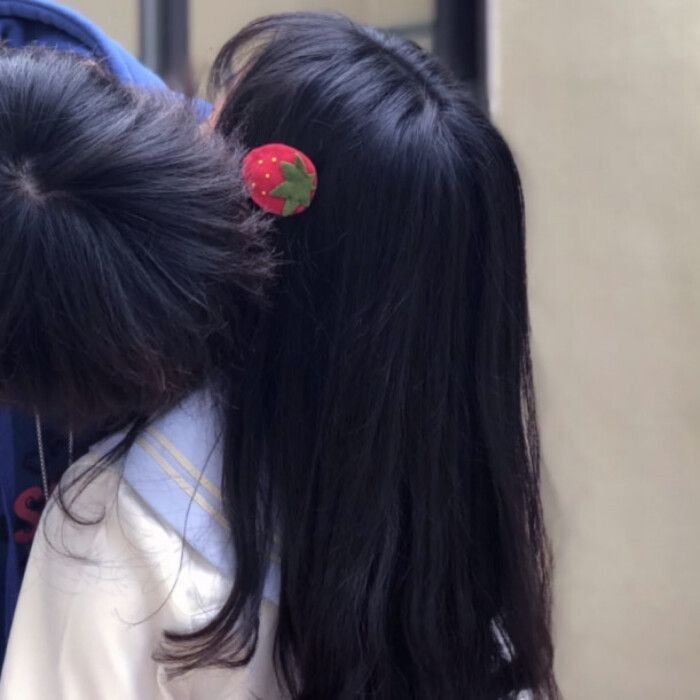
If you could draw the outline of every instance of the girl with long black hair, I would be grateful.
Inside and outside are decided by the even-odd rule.
[[[548,556],[540,503],[538,446],[529,352],[523,205],[517,170],[504,140],[440,63],[410,43],[338,17],[300,14],[260,19],[235,36],[219,53],[212,76],[220,97],[216,130],[253,148],[269,142],[289,143],[311,157],[318,170],[318,190],[307,212],[279,220],[274,240],[282,262],[269,313],[258,327],[245,373],[233,383],[225,437],[230,466],[224,473],[224,486],[237,557],[237,579],[225,606],[206,628],[180,641],[173,655],[185,665],[231,661],[252,648],[255,637],[255,608],[268,555],[279,532],[281,583],[276,650],[285,681],[298,697],[453,698],[502,698],[528,687],[538,697],[555,695],[549,622]]]
[[[88,503],[104,473],[121,472],[120,498],[128,498],[127,538],[146,566],[125,575],[130,596],[137,588],[152,606],[132,605],[129,628],[119,637],[95,589],[111,583],[91,583],[86,610],[67,615],[68,622],[84,621],[85,644],[107,627],[130,673],[158,677],[158,697],[423,698],[490,700],[519,697],[556,698],[550,629],[549,559],[540,503],[538,445],[529,351],[523,204],[517,169],[502,137],[439,62],[412,44],[337,16],[294,14],[261,19],[242,30],[220,51],[211,77],[218,104],[212,121],[216,131],[249,151],[243,173],[252,200],[276,215],[270,239],[276,251],[277,276],[262,314],[251,304],[236,304],[236,322],[247,333],[241,353],[215,353],[220,364],[178,408],[162,412],[97,447],[82,469],[102,475],[67,499],[70,516],[92,523],[76,525],[57,509],[45,517],[45,531],[100,531],[98,554],[128,559],[117,542],[107,487]],[[35,586],[19,606],[50,597],[47,584]],[[134,659],[127,641],[130,633],[151,656]],[[61,564],[52,556],[51,570],[75,571],[80,562]],[[61,661],[78,677],[83,670],[66,655]],[[117,697],[145,697],[127,686]],[[111,612],[120,596],[110,591]],[[107,678],[121,677],[107,664]]]

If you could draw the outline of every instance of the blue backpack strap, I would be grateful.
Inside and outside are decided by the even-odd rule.
[[[14,528],[12,514],[12,500],[15,489],[15,461],[12,416],[8,409],[0,409],[0,493],[2,516],[5,522],[7,533],[7,545],[5,567],[3,578],[4,586],[2,623],[3,647],[8,637],[14,611],[19,591],[20,581],[17,559],[16,545],[14,539]]]

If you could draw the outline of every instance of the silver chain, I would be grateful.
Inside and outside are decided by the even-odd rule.
[[[71,466],[73,462],[74,444],[74,435],[71,429],[68,434],[68,466]]]
[[[41,417],[39,413],[35,411],[35,421],[36,435],[42,483],[43,492],[46,502],[48,502],[49,495],[48,480],[43,440],[43,433]]]
[[[39,461],[42,483],[42,488],[45,500],[47,503],[49,498],[49,491],[48,474],[45,455],[43,436],[43,430],[41,417],[39,413],[35,411],[35,424]],[[74,435],[71,429],[68,435],[68,467],[72,464],[73,460],[74,444]]]

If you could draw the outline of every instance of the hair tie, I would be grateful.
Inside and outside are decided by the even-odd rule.
[[[308,208],[315,194],[318,181],[316,167],[309,157],[299,150],[288,145],[276,143],[263,145],[252,150],[243,158],[243,177],[251,198],[261,209],[276,215],[284,217],[300,213]]]

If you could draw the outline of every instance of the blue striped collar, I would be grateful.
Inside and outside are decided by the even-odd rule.
[[[192,395],[171,411],[156,420],[143,430],[124,458],[123,478],[154,512],[160,520],[175,530],[185,542],[227,577],[233,579],[235,572],[235,558],[230,529],[224,513],[221,489],[223,461],[220,413],[208,391],[201,391]],[[271,561],[264,589],[264,597],[276,604],[279,598],[280,572],[278,563]],[[124,435],[119,434],[105,440],[93,449],[105,455]]]

